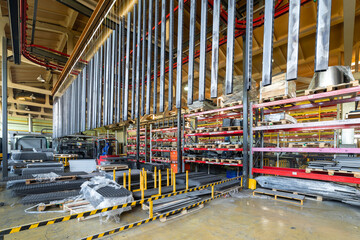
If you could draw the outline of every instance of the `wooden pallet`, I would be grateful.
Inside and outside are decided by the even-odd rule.
[[[242,160],[228,159],[221,159],[221,163],[232,163],[241,164],[242,162]]]
[[[45,161],[43,160],[40,159],[36,160],[22,160],[23,163],[41,163]]]
[[[288,95],[281,95],[277,96],[265,98],[260,99],[260,103],[269,102],[280,100],[282,100],[292,98]]]
[[[279,121],[262,122],[259,122],[258,121],[257,126],[266,126],[277,125],[290,124],[294,124],[294,123],[286,119],[283,119]]]
[[[202,158],[202,161],[215,162],[220,162],[220,160],[219,159],[211,158]]]
[[[197,157],[184,157],[183,156],[184,160],[188,160],[193,161],[200,160],[203,158]]]
[[[346,118],[349,119],[360,118],[360,112],[351,112],[346,114]]]
[[[289,147],[292,148],[322,148],[329,147],[332,145],[329,143],[322,142],[320,143],[289,143]]]
[[[160,218],[159,219],[160,222],[165,222],[185,215],[191,213],[201,210],[204,206],[204,204],[200,204],[199,206],[189,209],[182,210],[182,211],[177,214],[169,216],[167,216]],[[156,213],[155,215],[161,215],[160,213]]]
[[[347,171],[341,170],[330,170],[318,169],[306,168],[305,171],[306,173],[310,173],[315,171],[316,172],[326,172],[329,174],[327,175],[333,176],[338,173],[342,174],[346,174],[353,175],[353,177],[358,178],[360,178],[360,172]]]
[[[276,189],[272,189],[272,191],[284,192],[289,193],[296,195],[304,196],[305,198],[305,199],[317,201],[323,201],[323,197],[318,195],[314,195],[305,193],[290,191],[280,190]]]
[[[260,195],[264,195],[268,196],[273,197],[274,200],[290,203],[299,205],[303,205],[303,202],[305,198],[304,196],[288,193],[276,191],[265,189],[260,188],[253,191],[253,196]]]
[[[128,166],[123,164],[113,164],[111,165],[97,165],[97,169],[104,171],[122,170],[127,169],[128,169]]]
[[[74,201],[72,200],[66,200],[68,201],[61,202],[57,201],[55,202],[51,202],[47,204],[40,204],[36,207],[37,209],[37,211],[42,212],[47,210],[47,209],[56,207],[57,208],[63,209],[64,204],[69,203]]]
[[[26,185],[33,184],[40,184],[45,183],[57,181],[55,182],[64,181],[76,180],[76,176],[75,175],[73,176],[62,176],[54,178],[54,180],[52,181],[49,180],[51,179],[44,179],[41,181],[40,181],[36,179],[26,179],[25,181]]]
[[[243,128],[240,126],[231,126],[227,127],[219,127],[219,131],[227,131],[236,130],[240,130]]]
[[[196,113],[206,111],[202,108],[200,108],[198,109],[190,110],[190,115],[192,113]]]
[[[323,92],[327,92],[337,90],[359,86],[359,80],[355,80],[348,83],[344,83],[335,85],[331,85],[326,87],[322,87],[314,89],[311,89],[305,90],[305,95],[310,95]]]
[[[91,211],[96,209],[86,200],[80,200],[78,201],[74,201],[63,205],[63,209],[70,212],[70,215],[74,214],[78,214],[87,211]],[[99,216],[101,214],[95,214],[90,216],[78,218],[78,222],[94,218]]]
[[[233,102],[225,104],[222,105],[223,108],[228,107],[237,106],[242,104],[242,101],[236,101],[234,102]]]

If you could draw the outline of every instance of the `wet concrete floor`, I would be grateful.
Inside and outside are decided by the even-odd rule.
[[[303,206],[275,201],[266,197],[253,197],[248,189],[236,194],[232,197],[216,199],[206,204],[204,208],[200,210],[163,223],[157,220],[108,237],[104,239],[201,239],[313,239],[360,239],[360,208],[354,207],[338,202],[325,201],[321,202],[306,200]],[[51,225],[9,235],[4,239],[79,239],[119,227],[126,224],[141,220],[147,217],[147,213],[139,208],[130,212],[122,213],[120,223],[112,222],[100,223],[99,218],[90,219],[86,221],[79,222],[75,220]],[[0,189],[0,202],[6,202],[5,206],[0,208],[0,229],[66,215],[65,213],[55,213],[33,214],[23,212],[28,206],[24,206],[19,203],[20,198],[12,197],[10,191]]]

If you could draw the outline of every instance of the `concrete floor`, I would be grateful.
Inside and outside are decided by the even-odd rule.
[[[307,200],[303,207],[287,203],[274,201],[265,197],[253,197],[249,190],[238,193],[231,198],[217,199],[206,204],[204,208],[199,211],[163,223],[156,221],[110,236],[104,239],[208,239],[328,239],[360,239],[360,209],[336,202],[325,201],[319,202]],[[81,222],[73,220],[9,235],[4,239],[77,239],[106,231],[144,218],[148,215],[139,208],[130,213],[123,213],[119,224],[112,222],[102,225],[97,218]],[[23,206],[18,203],[19,198],[12,198],[10,191],[0,191],[0,200],[5,202],[6,206],[0,208],[0,229],[47,219],[66,214],[62,213],[29,214],[23,211],[29,206]]]

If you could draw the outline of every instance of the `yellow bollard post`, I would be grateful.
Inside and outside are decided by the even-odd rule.
[[[188,185],[189,187],[188,182],[188,171],[186,171],[186,190],[188,190]]]
[[[149,217],[150,219],[153,218],[153,202],[151,199],[149,202]]]
[[[211,197],[212,198],[214,198],[214,185],[210,188],[212,188]]]
[[[171,167],[171,185],[173,185],[173,171]]]
[[[129,169],[128,182],[128,190],[131,191],[131,169]]]
[[[241,176],[241,189],[243,186],[243,176]]]
[[[126,174],[124,171],[123,176],[123,186],[126,190]]]
[[[169,169],[167,167],[167,186],[169,186]]]
[[[155,166],[154,171],[154,188],[157,188],[157,169]]]
[[[147,171],[145,171],[144,174],[144,185],[145,183],[144,187],[146,191],[147,189]]]
[[[114,168],[113,171],[113,181],[116,182],[116,172]]]
[[[175,171],[173,174],[173,191],[175,194],[176,190],[176,180]]]
[[[161,170],[159,170],[159,194],[161,197],[161,184],[162,186],[161,177]]]
[[[140,173],[140,184],[141,196],[141,200],[145,199],[144,198],[144,183],[143,182],[144,178],[142,173]]]

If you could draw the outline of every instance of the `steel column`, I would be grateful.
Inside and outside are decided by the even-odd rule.
[[[182,172],[182,143],[181,145],[182,138],[181,129],[182,131],[181,116],[181,108],[178,108],[177,111],[177,127],[178,125],[177,132],[177,159],[178,169],[178,173]]]
[[[99,69],[98,94],[98,104],[97,115],[98,113],[97,120],[97,127],[98,127],[102,126],[101,122],[102,116],[102,100],[103,102],[102,93],[103,75],[104,69],[103,62],[103,58],[104,46],[102,45],[99,50],[99,63],[98,67]]]
[[[155,23],[154,36],[154,67],[153,74],[154,78],[153,97],[153,113],[156,114],[157,112],[157,77],[158,73],[157,69],[158,57],[158,4],[159,0],[155,0],[155,18],[154,25]]]
[[[85,131],[86,129],[86,93],[87,87],[86,89],[87,83],[86,78],[87,68],[89,67],[85,66],[82,71],[81,74],[82,88],[82,92],[81,97],[82,95],[81,106],[81,131]],[[62,100],[62,104],[63,106],[63,102]],[[63,123],[63,121],[60,122]],[[63,132],[63,129],[62,130]]]
[[[125,84],[124,95],[123,108],[124,112],[123,113],[123,119],[125,122],[128,118],[128,110],[129,90],[129,81],[130,61],[129,62],[130,55],[130,39],[131,19],[131,12],[128,12],[127,27],[127,35],[126,54],[126,58],[125,77]]]
[[[169,0],[170,3],[169,8],[170,13],[169,20],[169,70],[168,79],[169,77],[168,84],[168,110],[171,111],[173,106],[173,44],[174,24],[174,0]]]
[[[244,68],[245,73],[244,78],[244,82],[246,82],[246,89],[245,87],[243,91],[250,90],[251,86],[252,70],[252,54],[253,24],[253,0],[247,0],[246,11],[246,28],[245,39],[246,37],[245,46],[245,59],[244,57],[245,65],[245,70]]]
[[[234,58],[234,52],[235,30],[235,0],[229,0],[228,3],[228,15],[227,36],[227,43],[226,64],[226,69],[225,90],[225,94],[232,94],[233,90],[233,80]]]
[[[132,91],[131,100],[131,119],[134,119],[135,107],[135,88],[136,70],[136,58],[137,50],[136,43],[137,35],[136,37],[137,29],[136,20],[137,8],[137,4],[135,4],[133,10],[133,26],[132,51],[132,78],[131,93]]]
[[[183,21],[184,1],[180,0],[178,4],[178,21],[177,42],[177,66],[176,71],[177,69],[176,79],[177,77],[176,86],[176,108],[181,110],[182,92],[182,47],[183,35],[182,37],[183,31]]]
[[[248,170],[248,120],[248,91],[246,91],[247,85],[246,81],[243,81],[243,90],[244,88],[243,95],[243,185],[246,189],[247,186]],[[246,36],[243,36],[243,45],[246,45]],[[245,66],[245,61],[243,61],[243,68],[245,68],[246,64]],[[244,75],[245,73],[245,69],[243,71]],[[252,144],[252,142],[249,143]],[[244,78],[245,80],[245,75]]]
[[[197,0],[191,0],[190,7],[190,17],[189,38],[189,50],[188,54],[189,58],[188,67],[188,91],[187,104],[189,105],[193,104],[193,100],[194,80],[194,63],[195,43],[195,32],[196,12],[196,4]]]
[[[146,35],[146,0],[143,0],[143,14],[142,19],[143,17],[142,28],[142,55],[141,80],[141,116],[144,116],[145,112],[145,73],[146,51],[146,39],[145,41]]]
[[[109,118],[109,124],[113,124],[114,122],[114,104],[115,76],[116,56],[116,34],[117,36],[115,29],[114,31],[113,29],[111,43],[112,41],[111,48],[110,56],[111,60],[110,71],[109,73],[111,76],[110,80],[111,79],[109,88],[110,92],[109,103],[109,115],[108,120]]]
[[[332,0],[318,0],[317,13],[317,19],[316,38],[315,61],[315,72],[327,70],[328,66],[329,58],[329,43],[330,37],[331,15],[331,6]]]
[[[168,0],[162,0],[161,9],[161,40],[160,61],[160,91],[159,95],[160,97],[159,112],[164,112],[165,100],[165,63],[166,33],[166,1]]]
[[[8,124],[8,118],[7,113],[8,115],[7,96],[8,85],[7,72],[7,38],[3,36],[2,41],[2,155],[3,153],[2,162],[2,174],[3,178],[8,177]]]
[[[266,86],[271,84],[272,76],[272,66],[273,44],[273,36],[274,14],[274,0],[267,0],[269,1],[265,1],[265,17],[264,24],[263,57],[263,63],[262,78],[262,82],[263,86]]]
[[[121,46],[122,50],[121,59],[121,70],[122,68],[121,75],[122,75],[121,80],[121,106],[122,104],[121,110],[120,117],[123,121],[124,119],[124,110],[123,112],[124,106],[124,96],[125,72],[125,53],[126,49],[125,36],[125,17],[122,17],[122,42]]]
[[[249,121],[250,119],[249,128],[250,135],[249,148],[249,153],[250,151],[249,158],[249,178],[252,179],[253,177],[252,171],[253,165],[253,155],[252,150],[254,142],[252,126],[253,126],[253,104],[254,103],[250,102],[249,111],[250,109],[250,114]]]
[[[206,60],[207,34],[207,9],[208,1],[206,0],[201,0],[201,17],[200,38],[200,52],[199,73],[199,101],[204,101],[205,99],[206,78]],[[233,1],[235,0],[230,0]]]
[[[289,5],[289,12],[288,35],[287,58],[287,66],[286,79],[289,80],[293,80],[297,78],[298,66],[298,61],[299,39],[299,35],[300,15],[300,11],[301,1],[299,0],[290,0]]]
[[[218,72],[219,52],[219,37],[220,17],[220,0],[214,0],[213,11],[213,22],[212,43],[212,61],[211,66],[212,64],[211,71],[211,98],[217,98],[217,94],[218,88],[217,86],[218,82]]]
[[[146,79],[147,83],[146,96],[146,114],[150,114],[151,96],[151,69],[152,45],[152,10],[153,12],[152,5],[153,0],[149,0],[149,7],[148,26],[148,42],[147,51],[147,68]]]

